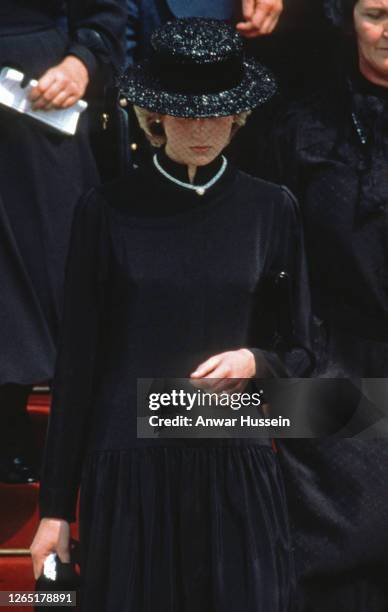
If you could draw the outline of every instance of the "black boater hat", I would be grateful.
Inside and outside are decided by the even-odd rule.
[[[242,38],[233,27],[219,20],[199,18],[185,18],[169,22],[154,32],[151,42],[152,46],[152,55],[150,59],[128,69],[121,79],[120,87],[121,95],[138,106],[157,113],[181,117],[207,117],[231,115],[252,109],[264,103],[272,97],[277,89],[275,79],[269,70],[255,61],[244,58]]]

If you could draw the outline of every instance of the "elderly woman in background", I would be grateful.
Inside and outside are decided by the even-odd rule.
[[[333,0],[326,2],[327,15],[337,27],[342,29],[345,46],[344,60],[338,78],[323,84],[323,90],[288,109],[279,122],[273,138],[271,177],[291,188],[300,200],[305,231],[307,255],[311,278],[316,327],[315,346],[318,363],[317,374],[324,377],[383,378],[388,376],[388,21],[388,0]],[[297,566],[302,594],[301,611],[320,611],[383,612],[388,608],[387,576],[388,544],[388,446],[385,440],[337,440],[286,442],[282,448],[283,466],[287,474],[289,500],[296,540]]]
[[[60,316],[65,259],[74,207],[81,193],[98,182],[98,174],[88,138],[88,112],[81,119],[78,133],[72,137],[51,131],[47,127],[25,115],[13,114],[2,108],[0,115],[0,273],[1,282],[0,315],[0,415],[2,436],[0,463],[0,480],[9,483],[34,482],[36,475],[28,460],[29,430],[26,403],[31,385],[51,380],[56,350],[57,329]],[[50,0],[2,0],[0,10],[0,53],[2,65],[21,70],[27,79],[39,80],[29,96],[36,110],[66,109],[72,106],[99,83],[103,86],[111,79],[123,60],[122,42],[125,25],[124,3],[113,0],[72,1]],[[68,12],[68,35],[57,27],[64,15],[65,7]]]

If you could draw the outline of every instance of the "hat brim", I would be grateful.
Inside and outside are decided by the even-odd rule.
[[[178,93],[164,89],[162,83],[151,71],[149,62],[145,61],[127,70],[120,82],[120,93],[131,102],[138,106],[160,114],[189,118],[227,116],[250,110],[266,103],[277,92],[277,86],[275,78],[267,68],[254,60],[248,59],[243,62],[243,76],[240,83],[234,88],[215,93],[196,95]]]

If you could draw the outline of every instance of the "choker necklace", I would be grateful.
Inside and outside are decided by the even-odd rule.
[[[161,174],[171,181],[178,185],[182,187],[196,192],[198,196],[203,196],[209,188],[213,186],[221,177],[224,173],[226,169],[228,163],[226,158],[222,155],[222,164],[220,169],[212,179],[205,184],[201,185],[195,185],[181,181],[168,173],[160,164],[157,158],[156,153],[153,158],[153,162],[155,166]]]

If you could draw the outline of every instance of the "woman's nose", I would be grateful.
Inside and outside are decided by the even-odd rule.
[[[194,129],[197,131],[202,131],[207,124],[208,123],[206,119],[207,118],[195,118],[194,123]]]

